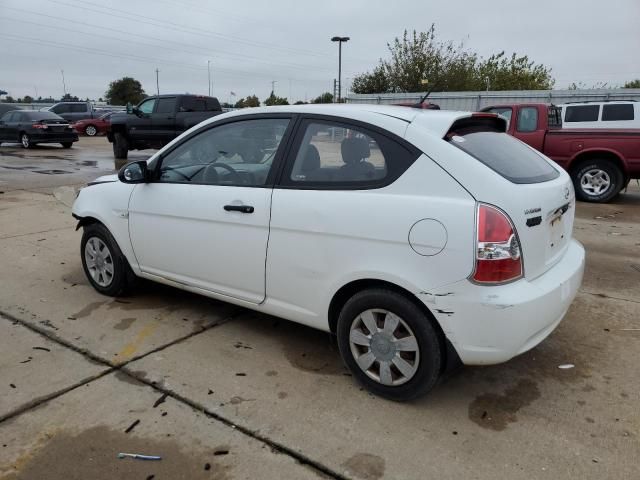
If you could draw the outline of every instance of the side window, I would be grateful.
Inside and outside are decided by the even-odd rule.
[[[403,173],[413,162],[418,157],[395,141],[384,136],[367,130],[345,124],[321,121],[307,121],[299,147],[286,184],[323,188],[358,188],[370,186],[381,186],[392,181]]]
[[[538,110],[534,107],[524,107],[520,109],[518,116],[517,129],[520,132],[531,132],[536,131],[537,127],[538,119]]]
[[[51,112],[58,114],[64,113],[68,113],[72,110],[70,110],[70,105],[66,104],[60,104],[50,109]]]
[[[175,96],[170,98],[160,98],[157,102],[156,113],[174,113],[175,111],[176,100]]]
[[[145,114],[151,114],[153,111],[156,101],[156,99],[149,99],[147,100],[146,100],[138,107],[141,112]]]
[[[0,120],[1,120],[6,123],[14,121],[15,115],[13,112],[8,112],[0,118]]]
[[[507,121],[507,131],[509,128],[509,126],[511,122],[512,113],[512,109],[511,108],[503,107],[499,107],[497,108],[493,108],[489,110],[490,113],[494,113],[499,115],[506,119]]]
[[[87,104],[74,104],[70,106],[71,108],[71,112],[74,113],[84,113],[88,111],[88,107]]]
[[[162,161],[159,170],[159,181],[170,183],[187,183],[234,186],[262,186],[266,184],[277,150],[289,124],[290,119],[258,119],[240,121],[211,128],[187,140],[169,153]]]
[[[621,121],[634,120],[634,106],[631,104],[611,104],[603,106],[602,121]]]
[[[565,107],[566,111],[565,115],[564,122],[594,122],[598,120],[600,105],[581,105],[579,106],[571,106]]]

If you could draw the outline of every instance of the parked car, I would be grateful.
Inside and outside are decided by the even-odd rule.
[[[138,150],[152,148],[161,148],[183,132],[196,125],[202,121],[222,113],[220,103],[216,98],[196,95],[161,95],[146,98],[138,105],[129,109],[126,113],[114,114],[111,118],[111,125],[107,134],[109,142],[113,142],[113,151],[115,159],[126,159],[130,150]]]
[[[640,129],[640,103],[633,101],[608,101],[604,102],[577,102],[558,105],[562,110],[562,119],[564,128],[595,129],[624,129],[629,128]]]
[[[573,181],[577,197],[582,200],[593,202],[607,202],[614,198],[631,180],[640,178],[640,129],[565,129],[561,119],[561,109],[547,104],[506,104],[486,107],[483,111],[497,113],[509,121],[507,132],[548,156],[568,171]]]
[[[99,134],[104,134],[107,132],[110,125],[110,119],[114,112],[108,112],[95,119],[86,119],[78,121],[73,124],[73,128],[78,132],[83,133],[88,136],[95,136]]]
[[[96,110],[90,102],[59,102],[50,107],[46,110],[54,113],[71,122],[75,122],[80,120],[97,118],[106,113],[102,110]]]
[[[130,162],[116,175],[101,177],[79,192],[72,211],[84,231],[81,242],[82,265],[90,284],[103,295],[118,295],[142,277],[335,333],[343,359],[355,377],[374,393],[396,400],[407,400],[431,390],[446,367],[459,361],[476,366],[503,362],[534,347],[557,327],[581,285],[585,249],[571,237],[576,203],[569,175],[546,157],[504,133],[506,122],[497,116],[372,105],[303,105],[242,110],[217,116],[182,135],[146,161]]]
[[[20,110],[5,113],[0,119],[0,143],[12,143],[16,142],[21,143],[24,148],[30,148],[39,143],[61,143],[64,148],[71,148],[74,142],[78,141],[78,136],[66,120],[55,114],[50,112]]]

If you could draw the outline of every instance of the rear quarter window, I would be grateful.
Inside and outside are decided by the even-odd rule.
[[[453,128],[444,139],[454,146],[462,150],[506,179],[517,184],[524,184],[539,183],[555,179],[559,176],[559,171],[539,154],[528,146],[505,133],[494,131],[481,130],[477,128],[457,131]]]
[[[623,121],[634,120],[634,106],[631,104],[612,104],[608,105],[604,105],[602,115],[602,121]]]

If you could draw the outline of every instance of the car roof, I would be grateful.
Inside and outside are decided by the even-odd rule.
[[[453,123],[460,118],[471,116],[471,112],[420,109],[416,108],[401,106],[370,104],[306,104],[297,105],[262,107],[247,108],[233,111],[212,118],[208,122],[214,122],[220,119],[247,115],[277,113],[287,113],[325,115],[348,119],[361,120],[365,118],[374,124],[376,116],[396,118],[409,124],[415,122],[426,129],[431,133],[441,137],[445,135]]]

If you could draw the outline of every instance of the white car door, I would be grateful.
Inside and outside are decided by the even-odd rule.
[[[261,303],[265,297],[265,261],[269,231],[272,185],[290,118],[253,118],[216,125],[184,140],[159,158],[156,165],[151,165],[154,180],[136,186],[129,202],[129,225],[131,242],[140,268],[145,273],[254,303]]]

